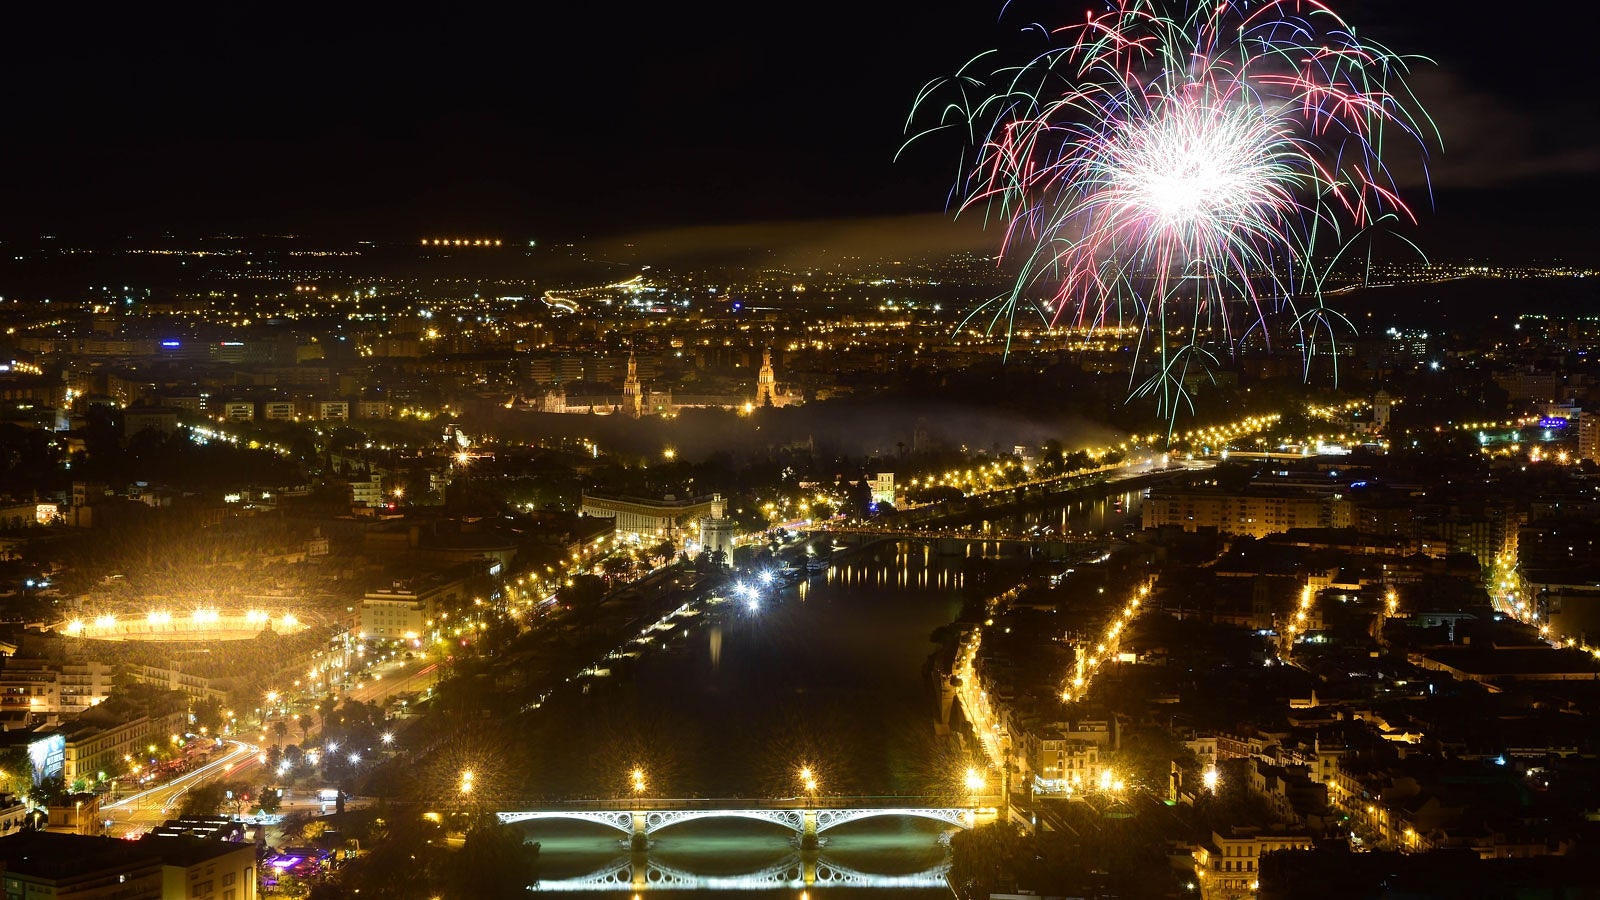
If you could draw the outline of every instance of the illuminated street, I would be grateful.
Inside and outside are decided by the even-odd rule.
[[[354,702],[382,704],[394,697],[411,694],[421,695],[430,690],[438,681],[440,665],[437,661],[423,658],[410,660],[400,660],[375,667],[368,678],[345,691],[346,698]]]
[[[134,793],[101,807],[103,817],[111,823],[107,830],[114,836],[135,836],[176,816],[186,793],[207,783],[235,778],[258,766],[259,748],[241,741],[228,740],[222,755],[200,767],[157,787]]]

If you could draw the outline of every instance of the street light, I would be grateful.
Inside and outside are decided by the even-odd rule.
[[[815,801],[815,795],[818,789],[818,781],[814,772],[809,766],[803,766],[799,771],[799,778],[804,792],[808,794],[813,802]]]
[[[1202,782],[1205,788],[1209,792],[1215,792],[1219,781],[1219,773],[1215,767],[1207,767],[1202,774]]]
[[[631,788],[635,794],[642,794],[646,788],[646,779],[644,771],[640,768],[634,768],[630,775]]]
[[[984,790],[986,783],[984,776],[979,770],[973,767],[969,767],[966,771],[964,780],[965,786],[970,793],[975,797]]]
[[[460,783],[459,790],[462,795],[470,794],[473,788],[474,773],[470,770],[462,770],[460,777]]]

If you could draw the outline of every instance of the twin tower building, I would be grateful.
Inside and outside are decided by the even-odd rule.
[[[617,412],[634,418],[640,418],[646,415],[669,415],[682,408],[699,407],[741,408],[747,411],[768,406],[778,407],[798,404],[802,401],[798,395],[778,390],[770,349],[763,351],[762,364],[758,373],[753,400],[735,395],[679,395],[676,399],[670,391],[645,391],[638,376],[637,361],[631,351],[629,356],[621,401]]]

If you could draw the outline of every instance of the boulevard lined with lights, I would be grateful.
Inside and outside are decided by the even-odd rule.
[[[1075,671],[1067,687],[1063,689],[1060,699],[1064,704],[1086,697],[1092,679],[1102,666],[1116,657],[1123,633],[1137,614],[1142,603],[1148,596],[1151,590],[1151,582],[1145,582],[1112,619],[1092,651],[1086,652],[1087,648],[1080,647],[1076,654]]]
[[[1537,629],[1541,639],[1558,649],[1576,649],[1600,661],[1600,645],[1595,645],[1555,630],[1550,621],[1541,619],[1540,612],[1523,598],[1518,559],[1513,554],[1502,553],[1497,555],[1490,579],[1491,594],[1497,607],[1509,617]]]

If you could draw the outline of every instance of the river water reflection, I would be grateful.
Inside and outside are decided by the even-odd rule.
[[[928,672],[932,632],[954,620],[962,605],[965,556],[1000,553],[994,544],[941,554],[926,545],[883,543],[839,557],[826,575],[763,590],[757,600],[707,604],[629,647],[579,687],[559,692],[529,717],[526,740],[518,751],[525,778],[518,793],[551,801],[628,796],[632,771],[643,772],[646,797],[801,798],[800,768],[813,769],[820,794],[830,796],[954,796],[960,776],[949,739],[935,736],[937,703]],[[798,896],[803,885],[812,897],[948,897],[937,877],[948,855],[936,822],[879,817],[831,829],[817,853],[800,853],[792,834],[778,826],[724,819],[678,825],[655,835],[647,855],[632,853],[618,831],[580,821],[525,824],[529,839],[541,841],[541,892],[628,897],[641,887],[675,896]],[[1117,507],[1115,498],[1020,516],[1024,528],[1051,521],[1102,530],[1135,510],[1136,495]],[[892,892],[827,885],[861,884],[863,878]]]

